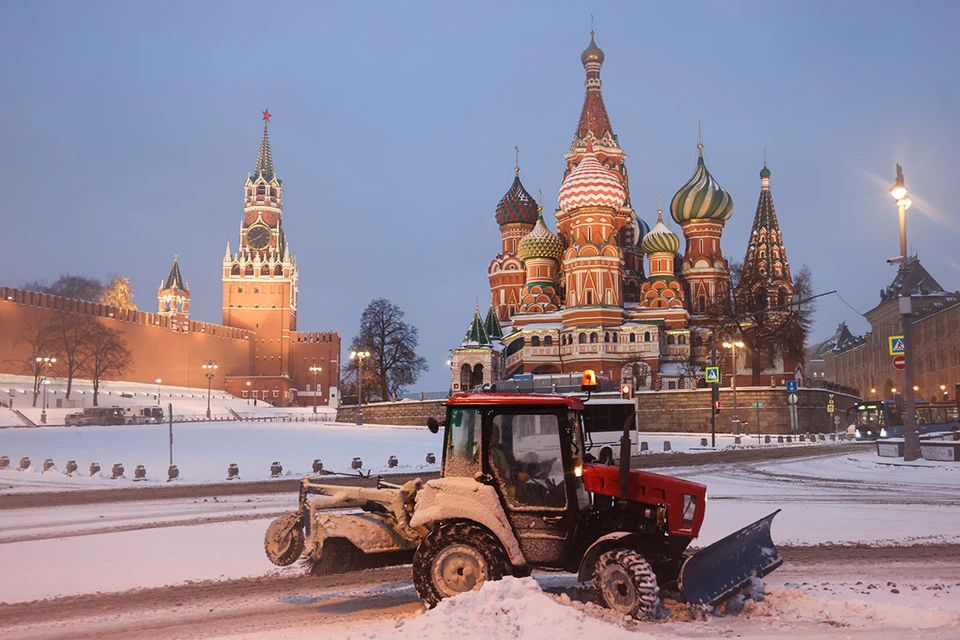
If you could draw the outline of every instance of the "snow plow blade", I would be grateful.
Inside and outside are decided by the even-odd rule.
[[[771,524],[779,509],[769,515],[718,541],[688,558],[681,569],[678,581],[679,590],[690,604],[715,605],[734,595],[736,591],[748,584],[753,576],[762,577],[772,572],[782,564],[783,560],[771,538]]]

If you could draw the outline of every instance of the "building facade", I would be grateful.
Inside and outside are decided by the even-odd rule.
[[[523,187],[517,165],[512,185],[497,205],[495,217],[501,232],[500,252],[489,265],[490,309],[485,321],[477,308],[461,346],[451,350],[452,387],[454,391],[520,375],[557,375],[592,369],[602,376],[631,382],[639,389],[689,389],[701,384],[717,308],[731,298],[728,264],[720,245],[724,227],[733,213],[733,201],[708,170],[700,142],[693,174],[671,199],[667,218],[659,208],[653,228],[633,210],[625,154],[612,128],[602,93],[601,71],[605,56],[592,35],[580,58],[585,72],[585,96],[572,143],[565,156],[564,176],[555,213],[556,233],[552,232],[534,198]],[[681,255],[681,237],[668,226],[670,217],[679,226],[685,245]],[[492,317],[500,337],[490,330]]]
[[[119,330],[133,356],[133,364],[123,379],[136,382],[153,383],[158,377],[171,386],[206,386],[202,363],[213,359],[218,365],[212,385],[236,395],[277,405],[338,405],[340,338],[336,332],[303,332],[297,326],[299,271],[283,227],[282,181],[275,172],[268,134],[269,113],[264,111],[264,128],[254,172],[245,179],[243,209],[237,253],[232,253],[229,242],[222,263],[222,325],[192,321],[189,317],[190,293],[177,259],[158,289],[158,312],[150,313],[9,288],[1,288],[0,319],[5,329],[0,335],[0,346],[7,357],[0,362],[0,372],[21,373],[18,363],[30,358],[29,345],[18,339],[28,327],[45,323],[54,313],[80,313]]]

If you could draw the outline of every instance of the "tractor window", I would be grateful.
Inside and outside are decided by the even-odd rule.
[[[473,477],[479,470],[479,441],[480,427],[482,419],[479,410],[470,408],[451,408],[450,413],[446,454],[444,458],[444,476],[449,477]]]
[[[511,507],[562,508],[566,506],[563,461],[561,449],[558,416],[549,414],[498,414],[493,418],[489,459],[491,470]]]

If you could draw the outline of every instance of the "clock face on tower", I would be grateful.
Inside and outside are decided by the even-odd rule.
[[[271,233],[269,227],[258,224],[249,228],[246,233],[246,241],[248,246],[255,249],[260,250],[267,247],[271,238]]]

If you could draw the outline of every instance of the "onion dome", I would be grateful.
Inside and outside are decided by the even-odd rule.
[[[523,224],[534,225],[538,217],[538,205],[534,198],[524,188],[519,177],[519,167],[515,171],[515,178],[511,187],[496,206],[496,222],[501,226],[509,224]]]
[[[761,179],[769,179],[771,174],[770,170],[768,169],[765,160],[764,163],[763,167],[760,172],[760,175]]]
[[[679,190],[671,201],[670,208],[673,219],[679,224],[693,220],[711,220],[721,222],[727,221],[731,216],[733,208],[733,202],[731,196],[723,190],[707,169],[704,162],[702,152],[703,144],[698,144],[699,154],[696,168],[692,176],[683,187]]]
[[[634,234],[636,247],[638,247],[642,244],[643,238],[651,231],[650,227],[643,219],[636,215],[634,222],[635,231]]]
[[[680,245],[679,238],[667,228],[662,219],[662,210],[658,210],[658,222],[649,233],[646,234],[640,246],[643,252],[648,254],[659,253],[667,253],[674,254],[678,252]]]
[[[591,30],[591,40],[589,46],[581,53],[581,61],[584,66],[589,62],[596,62],[603,64],[605,57],[603,52],[596,44],[594,38],[594,32]]]
[[[559,205],[562,210],[570,211],[586,207],[601,207],[619,210],[625,202],[626,194],[623,184],[615,173],[603,167],[594,154],[592,145],[588,145],[582,160],[567,176],[562,185],[559,194]]]
[[[563,252],[563,246],[558,236],[552,233],[546,226],[541,212],[533,229],[521,239],[517,247],[517,255],[522,260],[527,260],[533,258],[549,258],[559,260]]]

